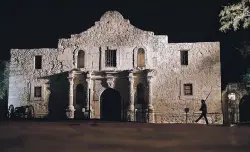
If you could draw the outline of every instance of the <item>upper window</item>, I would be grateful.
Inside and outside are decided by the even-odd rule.
[[[184,84],[184,95],[193,95],[193,85],[190,83],[186,83],[188,84]]]
[[[35,56],[35,69],[41,69],[42,67],[42,56]]]
[[[144,67],[145,65],[145,52],[143,48],[139,48],[137,54],[137,67]]]
[[[42,93],[42,87],[35,87],[34,90],[34,97],[41,97]]]
[[[117,63],[116,54],[117,50],[109,50],[109,49],[105,51],[105,66],[108,67],[116,67]]]
[[[77,61],[77,68],[84,68],[85,66],[85,52],[81,50],[78,52]]]
[[[181,55],[181,65],[188,65],[188,51],[180,51]]]

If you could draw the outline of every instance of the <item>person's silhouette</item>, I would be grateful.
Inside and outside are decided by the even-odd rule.
[[[202,102],[201,106],[200,111],[202,111],[202,112],[199,118],[195,121],[197,123],[203,116],[205,118],[206,124],[208,124],[207,115],[206,117],[207,111],[207,106],[205,102],[205,100],[201,100],[201,104]]]

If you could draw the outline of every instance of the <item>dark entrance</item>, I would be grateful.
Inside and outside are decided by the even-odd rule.
[[[239,106],[240,118],[240,123],[250,123],[250,109],[249,111],[250,107],[250,97],[249,95],[245,95],[241,98]]]
[[[100,105],[101,109],[101,118],[102,120],[113,121],[121,121],[121,100],[120,93],[117,91],[113,89],[109,88],[110,89],[106,89],[103,93],[102,92]]]
[[[76,108],[75,114],[75,118],[78,119],[83,119],[84,117],[84,113],[82,112],[82,108],[86,107],[86,98],[84,89],[83,85],[79,84],[78,84],[76,88],[76,101],[75,110]]]

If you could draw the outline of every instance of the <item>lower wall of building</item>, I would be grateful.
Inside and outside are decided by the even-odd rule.
[[[154,116],[154,122],[157,123],[195,123],[195,120],[197,120],[201,114],[199,113],[191,113],[186,115],[185,113],[180,114],[166,113],[155,113]],[[207,117],[209,124],[223,124],[223,114],[221,113],[209,113],[208,112]],[[204,117],[197,123],[200,124],[206,124]]]
[[[49,113],[53,115],[54,114],[60,113],[60,118],[62,118],[68,105],[69,97],[69,84],[66,75],[61,77],[62,81],[56,77],[55,79],[50,78],[49,82],[50,84],[50,95],[46,103],[47,99],[43,98],[40,100],[33,100],[32,95],[31,96],[33,87],[37,85],[42,86],[44,91],[44,96],[46,92],[45,80],[29,81],[24,81],[25,79],[18,77],[11,77],[10,80],[9,101],[9,105],[12,104],[16,107],[17,106],[32,105],[34,108],[35,117],[37,118],[46,117]],[[156,92],[155,90],[152,98],[155,111],[154,112],[154,123],[186,123],[186,115],[184,112],[184,107],[189,107],[190,111],[187,118],[187,123],[193,123],[201,114],[197,112],[200,107],[200,99],[205,96],[200,95],[199,97],[194,100],[179,100],[179,93],[170,93],[173,92],[170,88],[169,90],[162,90],[162,92]],[[207,104],[208,108],[208,112],[207,116],[210,124],[222,124],[223,120],[221,110],[220,90],[219,87],[212,91]],[[96,79],[92,81],[91,96],[91,106],[93,110],[92,118],[100,118],[100,97],[104,90],[107,89],[105,79]],[[121,96],[122,108],[122,113],[126,111],[128,107],[129,93],[129,83],[127,79],[118,79],[116,84],[114,88],[119,92]],[[211,89],[206,87],[205,92],[206,96]],[[134,91],[136,92],[136,87],[139,80],[135,81]],[[204,118],[198,123],[205,124]],[[172,96],[175,100],[168,101]],[[143,116],[138,116],[137,121]],[[146,80],[142,79],[142,82],[146,83]],[[136,94],[135,92],[135,105],[136,103]],[[168,96],[164,96],[164,92],[166,95],[171,94]],[[83,83],[84,87],[87,85]],[[123,113],[122,116],[126,116]]]

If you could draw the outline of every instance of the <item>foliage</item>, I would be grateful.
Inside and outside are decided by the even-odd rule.
[[[250,24],[250,4],[250,0],[241,0],[241,1],[235,4],[230,4],[226,6],[224,6],[219,15],[220,17],[220,21],[221,25],[220,30],[222,32],[227,32],[227,31],[232,29],[235,31],[237,31],[240,27],[242,25],[244,29],[247,29]],[[246,42],[244,42],[243,45],[243,47],[239,48],[237,48],[242,55],[245,58],[250,55],[250,43]],[[243,25],[241,24],[242,22],[243,24]]]
[[[246,74],[243,75],[243,79],[242,79],[244,83],[245,83],[249,84],[250,82],[250,69],[247,69],[247,70]]]
[[[9,75],[9,62],[5,61],[0,61],[0,67],[1,65],[0,70],[0,99],[3,99],[4,98],[6,94],[5,94],[8,89]]]
[[[244,42],[241,44],[240,43],[240,47],[236,47],[236,48],[241,54],[244,58],[248,57],[250,54],[250,43],[246,41]]]
[[[245,29],[247,29],[250,24],[250,0],[242,0],[237,3],[233,4],[230,4],[226,6],[224,6],[219,15],[220,19],[221,26],[219,30],[222,32],[226,32],[225,33],[230,30],[237,31],[241,26]],[[250,55],[250,43],[246,42],[244,42],[243,45],[243,47],[239,48],[237,48],[243,57],[245,57],[245,58]],[[246,83],[250,83],[250,69],[248,69],[246,73],[242,77],[243,82]]]
[[[220,31],[225,32],[232,29],[235,31],[237,31],[241,25],[244,29],[248,28],[248,27],[250,23],[250,13],[249,8],[250,4],[250,0],[241,0],[241,1],[235,4],[230,4],[226,6],[224,6],[219,15],[221,24]]]

